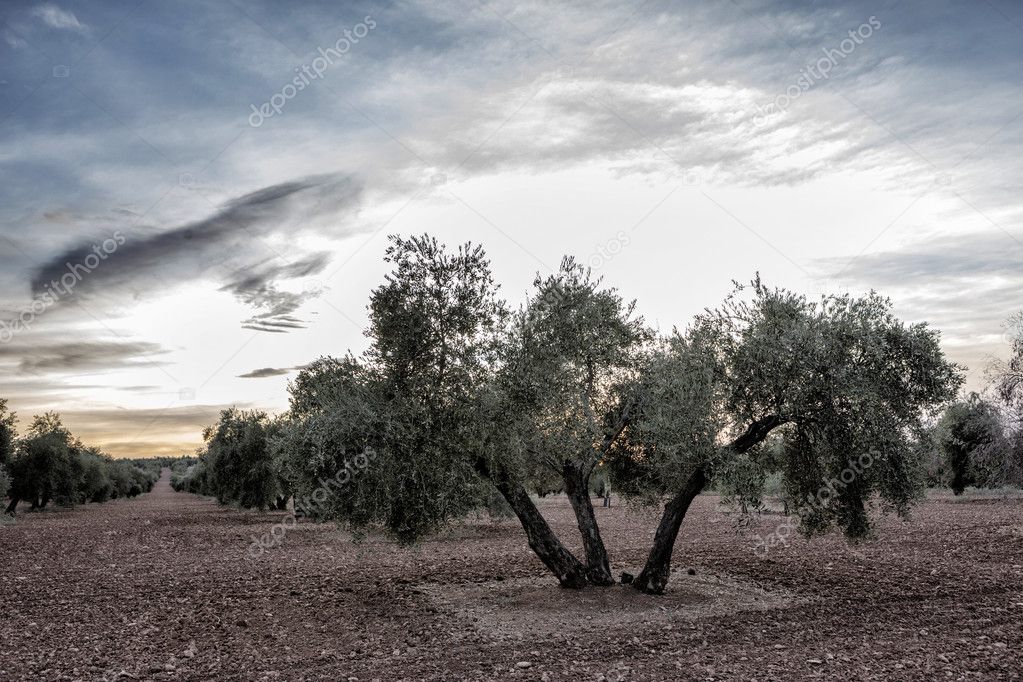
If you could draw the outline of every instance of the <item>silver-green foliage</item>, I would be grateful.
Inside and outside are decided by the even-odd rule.
[[[876,493],[885,505],[904,513],[923,485],[916,437],[924,414],[953,398],[962,380],[960,369],[944,359],[936,332],[923,325],[906,325],[893,316],[890,301],[873,293],[863,297],[827,296],[815,301],[781,289],[770,289],[757,280],[747,287],[738,287],[720,308],[701,314],[686,332],[677,332],[653,352],[640,394],[641,408],[614,463],[626,487],[638,494],[669,495],[692,471],[699,470],[718,478],[744,501],[756,506],[764,480],[771,472],[781,470],[790,507],[800,512],[805,532],[823,531],[835,522],[854,538],[865,535],[870,529],[867,507]],[[765,446],[772,431],[782,436],[781,445]],[[834,483],[833,494],[821,495],[822,488]],[[864,455],[870,466],[857,466]]]

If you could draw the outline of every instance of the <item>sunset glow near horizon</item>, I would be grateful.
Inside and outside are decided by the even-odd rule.
[[[509,304],[523,301],[537,272],[548,273],[569,253],[613,284],[659,331],[671,331],[751,277],[807,294],[878,291],[892,298],[901,318],[939,328],[948,357],[968,367],[970,388],[983,388],[986,362],[1010,351],[1002,322],[1020,309],[1023,284],[1023,87],[1023,5],[995,0],[974,5],[849,3],[810,10],[785,2],[592,4],[552,8],[514,2],[245,4],[193,5],[186,11],[152,2],[6,2],[0,13],[0,389],[24,427],[33,414],[56,409],[76,435],[118,457],[189,454],[201,443],[201,430],[229,406],[286,410],[288,379],[315,357],[364,351],[367,296],[384,277],[387,235],[429,233],[451,246],[469,240],[484,245]]]

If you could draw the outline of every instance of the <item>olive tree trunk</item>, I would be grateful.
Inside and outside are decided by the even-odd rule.
[[[676,539],[686,514],[692,502],[704,488],[707,482],[706,476],[702,469],[698,469],[690,476],[682,490],[678,493],[665,505],[665,509],[656,531],[653,544],[643,569],[633,582],[633,587],[643,592],[654,594],[662,594],[670,577],[672,556]]]
[[[566,493],[569,499],[577,520],[577,524],[582,538],[587,560],[586,571],[588,581],[593,585],[606,586],[616,584],[611,571],[608,555],[599,530],[588,489],[589,477],[584,466],[571,462],[565,462],[563,472]]]
[[[555,576],[562,587],[579,589],[587,585],[587,571],[585,566],[562,544],[532,501],[523,485],[513,480],[504,472],[496,470],[483,460],[477,460],[476,471],[490,481],[506,500],[520,522],[526,534],[528,543],[532,550]]]
[[[676,539],[686,514],[692,502],[709,483],[708,473],[699,467],[689,478],[681,490],[665,505],[665,509],[655,534],[654,542],[644,567],[639,576],[634,580],[633,585],[637,590],[654,594],[662,594],[670,577],[672,556]],[[790,421],[788,417],[777,415],[768,415],[750,423],[745,431],[729,444],[725,446],[738,454],[744,453],[763,441],[772,430]]]

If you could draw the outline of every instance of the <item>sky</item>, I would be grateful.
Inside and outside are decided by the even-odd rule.
[[[288,379],[315,357],[364,351],[367,295],[384,278],[387,235],[430,233],[449,245],[471,240],[486,248],[504,297],[514,306],[525,298],[536,274],[550,272],[565,254],[574,255],[622,292],[662,332],[681,326],[758,272],[766,283],[809,294],[878,291],[892,298],[898,316],[937,327],[948,357],[968,368],[969,388],[983,388],[985,364],[1010,350],[1003,322],[1023,306],[1023,4],[1006,0],[901,2],[659,1],[548,3],[496,0],[436,2],[4,2],[0,9],[0,391],[24,423],[45,410],[58,410],[76,435],[118,457],[188,454],[201,443],[201,429],[228,406],[286,410]]]

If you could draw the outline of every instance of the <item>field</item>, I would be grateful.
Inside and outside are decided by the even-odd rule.
[[[243,512],[169,489],[167,471],[153,492],[137,499],[20,515],[16,523],[0,527],[1,680],[330,680],[517,679],[566,680],[1021,679],[1023,668],[1023,501],[933,498],[917,507],[910,522],[886,517],[874,542],[851,548],[837,535],[770,549],[764,557],[754,553],[753,533],[770,534],[783,517],[763,514],[752,528],[740,529],[714,496],[700,496],[686,521],[676,552],[676,571],[668,595],[649,597],[620,586],[577,593],[560,590],[528,549],[516,521],[470,520],[415,549],[405,550],[375,536],[358,545],[331,526],[299,523],[279,545],[255,560],[248,555],[252,537],[264,534],[283,513]],[[655,524],[652,512],[616,506],[596,509],[617,570],[636,570]],[[540,506],[562,537],[572,538],[575,520],[565,500],[548,499]]]

